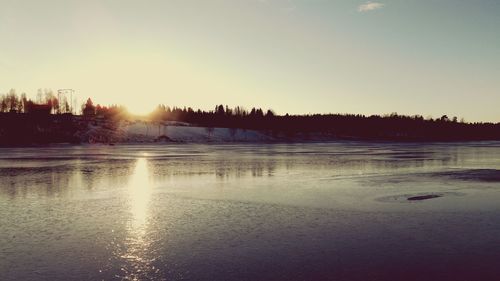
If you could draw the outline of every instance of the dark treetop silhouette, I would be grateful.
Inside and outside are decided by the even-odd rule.
[[[76,143],[89,141],[81,136],[91,126],[104,126],[113,131],[123,122],[139,120],[160,124],[170,121],[178,121],[209,128],[220,127],[238,129],[249,129],[261,131],[278,141],[334,140],[339,139],[405,141],[463,141],[500,140],[500,123],[467,123],[454,117],[450,119],[445,115],[436,119],[424,119],[421,115],[406,116],[395,113],[382,116],[377,115],[341,114],[277,115],[271,110],[264,111],[259,108],[253,108],[249,111],[241,107],[230,108],[219,104],[211,111],[194,110],[190,107],[179,108],[160,105],[148,116],[139,117],[129,114],[124,107],[113,105],[108,107],[94,104],[90,98],[82,106],[80,115],[72,115],[67,99],[59,100],[50,91],[46,91],[44,100],[40,90],[37,102],[27,99],[25,93],[19,97],[13,89],[9,93],[0,97],[0,145],[24,145],[28,144],[69,142]]]

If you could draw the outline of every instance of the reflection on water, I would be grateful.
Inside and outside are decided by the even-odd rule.
[[[335,142],[334,144],[294,145],[244,145],[208,146],[194,145],[190,146],[146,147],[142,146],[114,147],[94,149],[64,147],[60,149],[54,148],[41,150],[32,148],[23,149],[9,149],[0,156],[0,174],[1,186],[0,193],[6,194],[11,198],[31,196],[71,196],[82,187],[88,190],[99,191],[128,185],[134,170],[143,166],[149,166],[149,173],[152,181],[160,183],[181,178],[212,176],[219,180],[230,180],[236,178],[259,177],[271,177],[288,172],[315,171],[332,176],[342,176],[421,171],[446,168],[499,168],[495,161],[498,154],[497,144],[467,145],[443,145],[439,144],[421,145],[401,145],[383,144],[371,145],[360,143],[344,144]],[[145,163],[136,163],[137,159],[144,159]]]
[[[148,168],[147,159],[143,158],[139,158],[136,163],[134,169],[127,185],[128,203],[130,210],[131,218],[127,225],[127,236],[124,243],[125,252],[119,256],[124,260],[121,269],[124,275],[122,277],[126,280],[141,280],[146,276],[150,275],[153,271],[158,272],[151,264],[152,260],[148,259],[147,254],[151,245],[150,241],[147,237],[147,230],[149,222],[149,207],[152,191]]]
[[[130,146],[95,146],[12,149],[0,149],[0,280],[343,280],[394,280],[433,280],[430,275],[452,280],[471,280],[478,276],[499,276],[500,216],[500,143],[426,144],[354,143],[283,144]],[[433,198],[429,200],[409,200],[409,198]],[[414,272],[416,277],[408,276],[406,272]],[[456,268],[451,274],[446,268]]]
[[[129,178],[133,173],[136,161],[135,159],[112,159],[92,160],[81,160],[76,163],[73,175],[68,174],[69,178],[72,176],[80,180],[82,186],[87,190],[91,190],[105,186],[125,186],[129,180]]]
[[[128,183],[128,191],[131,209],[131,211],[133,218],[131,222],[131,228],[135,230],[140,229],[144,229],[146,222],[148,211],[148,206],[150,199],[152,191],[149,178],[147,160],[144,158],[139,158],[136,163],[135,168],[130,179]]]

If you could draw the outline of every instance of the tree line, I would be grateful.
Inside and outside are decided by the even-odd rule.
[[[469,123],[454,117],[443,115],[438,118],[425,118],[420,115],[407,116],[394,113],[383,115],[341,114],[333,114],[279,115],[270,109],[265,110],[255,107],[248,110],[239,106],[233,108],[222,105],[215,106],[213,110],[206,111],[189,107],[172,107],[161,104],[148,116],[149,120],[158,124],[170,121],[183,122],[208,128],[221,127],[237,129],[249,129],[265,131],[274,136],[286,138],[291,138],[299,136],[303,138],[323,136],[327,138],[335,137],[352,139],[435,141],[500,140],[500,123]],[[113,119],[133,119],[123,107],[115,106],[108,107],[94,106],[90,98],[82,108],[83,113],[99,117]]]
[[[15,89],[11,89],[5,94],[0,95],[0,112],[4,113],[8,112],[23,113],[29,113],[33,111],[37,106],[46,106],[50,113],[54,114],[58,114],[71,113],[70,100],[69,102],[66,96],[59,97],[61,100],[54,94],[52,90],[48,89],[42,90],[40,88],[37,92],[37,96],[36,100],[29,99],[25,93],[18,95]]]
[[[383,115],[341,114],[333,114],[279,115],[270,109],[265,110],[255,107],[248,110],[239,106],[232,108],[221,104],[208,111],[186,107],[172,107],[161,104],[151,113],[147,116],[148,120],[159,124],[168,121],[184,122],[209,128],[220,127],[239,129],[249,129],[266,131],[271,135],[287,137],[299,136],[303,137],[314,136],[336,137],[357,139],[402,140],[500,140],[500,123],[469,123],[454,117],[450,118],[446,115],[436,118],[425,118],[420,115],[407,116],[394,113]],[[6,94],[0,96],[0,112],[31,113],[32,109],[42,104],[47,108],[49,113],[56,114],[72,113],[66,97],[60,100],[49,90],[39,90],[36,101],[27,98],[25,94],[18,95],[13,89]],[[81,107],[81,114],[89,119],[100,118],[113,121],[130,120],[136,118],[128,113],[125,107],[116,105],[104,106],[94,104],[90,97]]]
[[[409,116],[393,113],[384,115],[336,114],[276,115],[272,109],[264,110],[257,108],[247,110],[241,107],[229,108],[228,106],[218,105],[211,111],[194,110],[189,107],[182,108],[159,105],[155,111],[150,115],[150,119],[155,122],[170,121],[178,121],[208,127],[224,127],[229,128],[263,130],[277,136],[288,137],[301,136],[302,138],[323,136],[327,138],[333,136],[342,138],[388,140],[441,140],[445,141],[454,140],[500,140],[500,123],[468,123],[455,117],[450,118],[446,115],[436,118],[425,118],[420,115]]]

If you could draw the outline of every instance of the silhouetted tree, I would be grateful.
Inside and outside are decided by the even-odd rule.
[[[8,107],[6,98],[3,94],[1,97],[0,110],[0,112],[6,112],[8,111]]]
[[[96,112],[95,110],[95,106],[94,106],[92,101],[91,98],[88,98],[86,103],[85,104],[82,109],[82,114],[85,116],[94,116]]]

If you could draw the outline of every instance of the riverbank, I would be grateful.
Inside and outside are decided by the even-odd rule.
[[[293,124],[287,127],[275,129],[259,129],[205,125],[184,122],[170,121],[151,121],[144,118],[130,119],[116,119],[91,116],[84,116],[67,114],[53,115],[41,115],[10,113],[0,113],[0,146],[16,146],[61,143],[101,143],[106,144],[127,143],[210,143],[247,142],[315,142],[341,140],[371,141],[426,142],[443,141],[448,142],[500,140],[500,126],[492,124],[481,125],[479,133],[474,134],[473,127],[467,128],[473,131],[461,135],[460,126],[446,134],[431,135],[423,128],[419,131],[397,128],[375,130],[371,128],[358,127],[354,126],[348,130],[333,125],[329,130],[303,129],[290,129]]]

